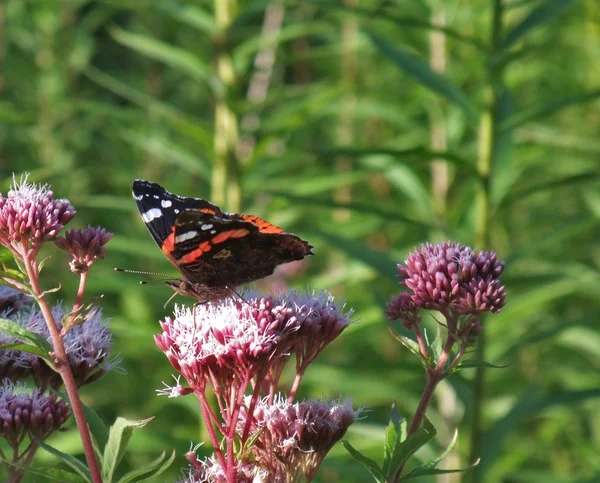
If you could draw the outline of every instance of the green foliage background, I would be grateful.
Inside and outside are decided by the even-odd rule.
[[[115,336],[114,353],[122,356],[121,368],[81,392],[108,423],[118,415],[132,419],[157,418],[135,436],[124,466],[132,468],[174,447],[180,456],[164,481],[173,481],[185,465],[183,453],[205,437],[194,398],[158,399],[154,391],[171,378],[170,364],[152,343],[170,291],[159,283],[139,287],[137,277],[113,273],[113,267],[175,273],[146,232],[129,192],[134,177],[156,180],[175,193],[208,198],[230,211],[242,210],[260,215],[314,243],[315,255],[290,285],[330,290],[356,311],[356,323],[331,346],[307,373],[300,396],[347,394],[370,411],[346,435],[355,447],[380,461],[384,429],[393,399],[407,417],[415,410],[424,382],[421,366],[390,337],[382,311],[388,298],[398,290],[395,267],[416,244],[452,239],[496,252],[506,261],[507,305],[501,314],[485,319],[485,360],[510,367],[477,374],[471,368],[453,376],[440,387],[428,415],[438,429],[438,445],[446,444],[456,426],[461,430],[458,447],[446,465],[457,468],[481,456],[479,471],[435,481],[520,482],[600,482],[600,329],[599,221],[600,217],[600,4],[595,0],[490,0],[486,1],[398,0],[285,1],[207,0],[1,0],[0,5],[0,172],[4,194],[14,173],[31,172],[31,180],[50,183],[57,197],[67,197],[79,211],[73,226],[102,225],[115,233],[107,260],[93,267],[88,295],[105,294],[103,306]],[[339,446],[329,453],[317,481],[369,481],[369,475]],[[48,288],[62,282],[60,298],[71,302],[77,286],[62,255],[56,254],[44,278]],[[54,436],[50,442],[68,453],[81,451],[76,430]],[[51,464],[51,457],[40,453],[36,464]],[[288,283],[280,277],[259,285]],[[425,460],[438,447],[417,454]],[[249,86],[265,93],[248,95]]]

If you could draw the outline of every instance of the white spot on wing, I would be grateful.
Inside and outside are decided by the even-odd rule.
[[[216,234],[216,230],[211,230],[211,232],[209,232],[213,235]]]
[[[155,199],[159,199],[159,196],[157,195],[153,195],[153,196]]]
[[[194,230],[183,233],[175,238],[175,243],[180,243],[195,237],[198,233],[198,232]]]
[[[162,212],[160,209],[156,208],[152,208],[144,213],[142,215],[143,220],[147,223],[149,223],[155,219],[159,218],[162,216]]]
[[[164,208],[168,208],[172,206],[172,202],[169,200],[162,200],[161,202],[161,206]]]
[[[139,195],[134,195],[134,199],[139,201],[143,199],[144,195],[145,194],[141,194]]]
[[[181,211],[179,209],[174,209],[175,214],[177,214]]]
[[[204,232],[205,230],[209,230],[214,227],[213,226],[212,224],[203,224],[201,227],[201,228]]]

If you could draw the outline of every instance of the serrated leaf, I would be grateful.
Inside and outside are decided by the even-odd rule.
[[[528,16],[505,35],[503,42],[503,48],[508,49],[526,34],[535,28],[544,24],[574,5],[574,0],[548,0],[543,3],[531,11]]]
[[[347,451],[352,455],[352,457],[362,464],[369,472],[378,483],[385,483],[385,478],[384,474],[381,469],[376,462],[365,456],[361,453],[352,447],[350,443],[345,440],[342,440],[342,444]]]
[[[451,102],[461,107],[469,119],[476,123],[478,119],[477,111],[465,93],[450,81],[432,70],[427,63],[414,55],[397,48],[381,37],[375,34],[369,33],[369,37],[378,49],[397,66],[407,74],[416,79],[422,85],[430,90],[439,94]]]
[[[43,449],[51,454],[56,457],[64,463],[71,468],[87,482],[91,482],[91,476],[88,469],[85,464],[80,461],[76,458],[68,454],[62,452],[48,445],[42,441],[37,438],[34,438],[37,444]]]
[[[130,483],[136,481],[143,481],[146,479],[155,477],[166,470],[171,465],[175,458],[176,454],[175,450],[173,450],[170,457],[165,460],[167,454],[164,450],[159,457],[145,465],[129,472],[124,475],[117,483]],[[141,480],[136,479],[145,476],[148,477]]]
[[[154,418],[150,418],[138,421],[133,421],[118,417],[114,424],[110,428],[108,440],[104,450],[102,465],[102,476],[103,480],[108,482],[112,481],[115,470],[125,453],[128,444],[131,438],[134,429],[140,428],[144,426]]]
[[[53,256],[48,256],[41,260],[38,265],[38,272],[42,272],[43,268],[52,257]]]

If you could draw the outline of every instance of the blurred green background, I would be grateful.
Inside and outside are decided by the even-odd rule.
[[[1,0],[0,5],[0,170],[4,194],[13,173],[30,172],[33,181],[50,183],[57,197],[67,197],[79,212],[71,226],[101,225],[115,233],[107,259],[92,270],[87,295],[104,294],[103,309],[114,335],[114,354],[122,357],[121,368],[81,391],[85,400],[110,424],[118,414],[134,420],[154,416],[154,422],[135,434],[122,470],[153,460],[161,451],[177,448],[178,460],[161,481],[173,481],[186,464],[182,454],[205,437],[194,398],[160,399],[154,392],[171,379],[170,365],[152,342],[171,291],[159,283],[139,287],[139,276],[114,273],[114,266],[176,274],[146,231],[129,191],[134,177],[156,181],[178,194],[208,198],[229,211],[241,210],[262,216],[315,244],[315,255],[297,270],[285,270],[258,286],[328,289],[355,310],[355,322],[308,371],[300,396],[347,394],[370,411],[346,435],[354,446],[381,462],[383,434],[393,399],[407,417],[414,412],[425,380],[420,366],[389,334],[382,308],[398,288],[395,268],[418,243],[450,239],[497,252],[506,262],[507,305],[501,314],[485,318],[485,337],[479,356],[508,368],[457,373],[440,386],[428,415],[438,430],[437,442],[416,455],[423,460],[448,442],[455,427],[460,429],[459,443],[445,467],[460,467],[481,456],[479,471],[429,480],[439,482],[600,482],[600,273],[600,135],[600,3],[596,0],[447,0],[248,1],[244,0]],[[369,482],[369,474],[339,446],[332,451],[319,471],[318,482]],[[78,281],[66,268],[66,258],[57,252],[45,275],[46,288],[62,283],[61,299],[72,303]],[[81,450],[76,430],[54,436],[50,443],[76,455]],[[50,464],[53,459],[40,451],[37,464]]]

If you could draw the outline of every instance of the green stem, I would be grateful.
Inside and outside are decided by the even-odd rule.
[[[487,110],[483,115],[481,122],[479,144],[479,155],[477,167],[482,183],[476,197],[476,246],[482,249],[489,247],[489,226],[490,210],[489,193],[491,168],[493,164],[497,140],[497,120],[496,116],[503,83],[503,65],[498,65],[489,71],[489,85],[488,89],[490,102]],[[485,398],[485,369],[477,366],[474,379],[472,402],[470,462],[475,461],[479,456],[483,430],[482,410]],[[489,65],[494,65],[493,59],[500,55],[502,50],[503,22],[503,9],[502,0],[493,0],[492,26],[489,57],[492,61]],[[476,360],[485,360],[486,352],[486,344],[485,331],[479,335],[476,351]],[[471,483],[480,483],[482,476],[476,467],[471,473]]]
[[[239,211],[241,207],[241,194],[239,184],[239,168],[236,153],[238,145],[238,121],[237,116],[229,103],[235,92],[236,82],[237,82],[230,53],[229,29],[237,11],[237,0],[214,0],[215,18],[220,33],[217,42],[216,74],[223,88],[217,95],[215,110],[215,121],[214,144],[215,158],[212,181],[212,200],[218,205],[227,204],[228,211]]]

